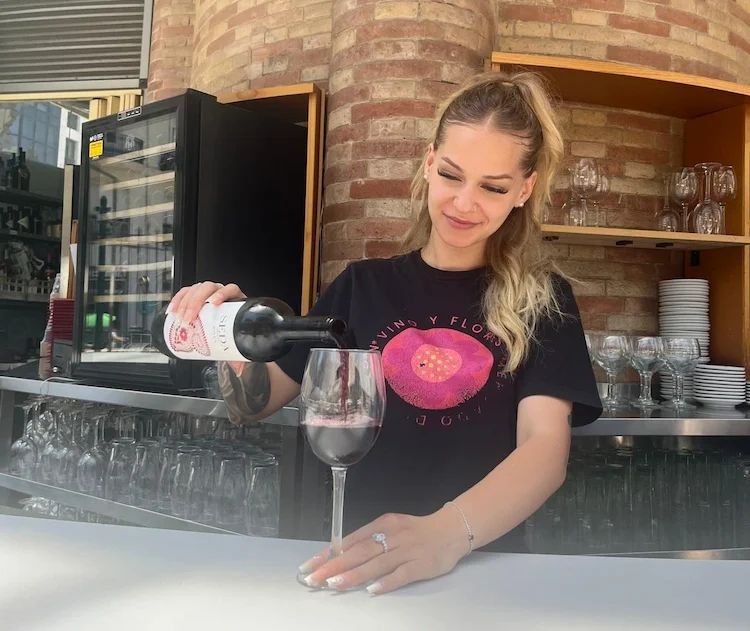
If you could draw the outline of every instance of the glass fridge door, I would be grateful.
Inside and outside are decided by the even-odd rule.
[[[178,111],[157,114],[158,115],[124,121],[115,128],[101,133],[101,145],[95,141],[90,144],[85,265],[81,362],[142,362],[167,364],[169,359],[153,347],[150,329],[155,314],[171,300],[174,263],[173,236],[175,185],[175,159]]]

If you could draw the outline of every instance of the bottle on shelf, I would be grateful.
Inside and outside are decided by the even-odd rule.
[[[26,154],[20,146],[19,149],[19,155],[17,169],[18,188],[23,191],[30,191],[30,172],[26,162]]]
[[[1,187],[5,186],[6,178],[5,173],[6,175],[6,166],[1,156],[0,159],[0,187]]]
[[[196,320],[190,324],[178,322],[174,315],[166,312],[166,307],[156,314],[152,326],[153,343],[159,351],[172,358],[194,360],[211,360],[272,362],[286,354],[294,343],[305,342],[320,343],[327,346],[343,346],[347,326],[340,318],[295,316],[290,306],[278,299],[264,297],[226,303],[216,306],[207,303],[201,310]]]
[[[6,230],[13,231],[17,230],[17,216],[18,210],[13,206],[9,205],[6,207],[6,211],[3,216],[3,220],[2,229]]]
[[[53,338],[52,334],[53,300],[60,298],[61,282],[61,275],[58,273],[55,278],[52,290],[50,294],[50,300],[48,312],[48,318],[43,337],[39,345],[40,350],[39,354],[40,358],[38,370],[39,379],[49,379],[52,375],[52,354]]]
[[[12,153],[11,157],[8,161],[5,173],[5,187],[11,189],[18,189],[18,169],[16,161],[16,154]]]

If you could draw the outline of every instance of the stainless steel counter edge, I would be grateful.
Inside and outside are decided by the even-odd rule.
[[[739,409],[722,410],[698,408],[684,417],[661,417],[641,418],[635,408],[632,415],[625,413],[620,416],[603,417],[589,425],[573,429],[574,436],[750,436],[750,411]],[[210,399],[85,385],[57,378],[44,381],[14,377],[0,376],[0,390],[32,394],[37,394],[164,411],[187,413],[201,416],[228,417],[224,402]],[[298,424],[298,408],[292,404],[267,418],[264,422],[283,425],[294,426]]]
[[[4,488],[33,496],[38,496],[82,510],[88,511],[139,526],[157,528],[167,528],[175,530],[185,530],[237,535],[238,533],[134,506],[119,503],[102,498],[25,479],[6,473],[0,472],[0,488]]]

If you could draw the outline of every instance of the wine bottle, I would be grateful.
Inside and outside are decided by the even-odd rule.
[[[17,185],[18,175],[16,159],[16,154],[12,153],[11,157],[8,161],[5,173],[5,184],[6,188],[12,189],[16,189],[19,187]]]
[[[23,191],[30,191],[30,172],[26,163],[26,153],[19,146],[19,156],[17,170],[17,174],[18,188]]]
[[[284,356],[296,342],[316,342],[326,345],[342,345],[347,326],[342,320],[331,317],[298,317],[286,303],[278,299],[264,297],[249,299],[245,301],[224,303],[218,306],[208,303],[204,305],[195,321],[191,323],[179,322],[173,314],[166,312],[166,307],[155,316],[152,326],[152,338],[157,349],[167,356],[178,359],[270,362]]]

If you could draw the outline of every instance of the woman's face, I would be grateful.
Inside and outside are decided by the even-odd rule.
[[[536,172],[526,179],[521,170],[521,161],[525,148],[523,141],[507,133],[490,130],[484,125],[451,124],[446,130],[444,142],[436,149],[429,147],[425,171],[428,186],[428,208],[433,228],[433,235],[453,248],[483,248],[487,239],[500,228],[511,212],[521,212],[513,209],[527,201],[536,181]]]

